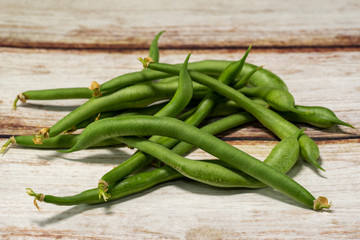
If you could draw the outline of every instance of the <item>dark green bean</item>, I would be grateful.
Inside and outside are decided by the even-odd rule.
[[[239,90],[239,91],[244,94],[251,97],[256,97],[264,99],[272,108],[278,111],[284,112],[289,111],[296,111],[295,106],[295,101],[293,97],[288,91],[280,89],[275,88],[263,87],[245,87]]]
[[[246,175],[242,176],[231,170],[216,164],[208,162],[200,161],[194,161],[183,157],[177,154],[165,147],[161,145],[148,140],[137,137],[116,137],[119,141],[124,143],[129,146],[136,148],[160,160],[166,164],[170,166],[185,176],[192,179],[209,185],[221,187],[248,187],[248,182],[251,181]]]
[[[217,81],[211,77],[196,71],[189,71],[190,74],[193,80],[210,88],[227,98],[232,100],[244,109],[249,112],[267,128],[275,134],[281,139],[294,134],[299,130],[295,125],[289,122],[273,111],[255,103],[241,93],[234,89]],[[323,171],[323,169],[316,161],[319,157],[319,151],[315,142],[305,134],[300,137],[299,141],[302,142],[301,147],[301,156],[307,161],[311,163]],[[179,71],[179,67],[169,64],[153,63],[149,63],[147,67],[154,69],[176,75]]]
[[[329,128],[337,124],[340,125],[349,126],[347,127],[355,128],[352,125],[341,120],[336,116],[334,112],[327,108],[318,106],[304,106],[296,105],[295,108],[296,108],[296,112],[287,112],[281,113],[282,116],[291,121],[296,122],[304,122],[317,127],[322,128]]]
[[[163,167],[149,172],[145,172],[134,175],[127,178],[116,185],[114,187],[110,193],[112,193],[108,200],[115,200],[125,196],[139,192],[149,188],[160,183],[169,181],[178,178],[182,176],[181,174],[173,170],[168,166]],[[28,188],[26,190],[29,195],[35,197],[34,202],[35,206],[39,209],[36,200],[43,201],[49,203],[60,205],[94,204],[99,203],[103,203],[104,201],[98,197],[98,188],[91,189],[80,193],[73,196],[61,197],[51,196],[53,195],[36,194],[32,189]]]
[[[149,53],[149,57],[155,62],[159,62],[159,55],[158,40],[160,37],[165,31],[162,31],[158,33],[153,40],[150,46]]]
[[[70,135],[58,135],[58,136],[46,139],[42,142],[44,143],[40,145],[33,142],[33,135],[26,135],[14,136],[9,139],[2,147],[0,151],[0,153],[4,152],[9,145],[11,144],[15,144],[24,147],[36,148],[45,149],[64,149],[73,147],[78,140],[78,139],[80,135],[78,134],[74,134]],[[114,139],[108,139],[105,141],[103,141],[93,146],[94,147],[112,146],[119,145],[119,141],[118,141]]]
[[[72,148],[63,152],[71,152],[84,149],[104,139],[112,138],[120,136],[141,136],[158,135],[172,137],[187,142],[196,146],[226,162],[235,168],[247,174],[272,187],[294,199],[308,207],[312,208],[315,198],[304,188],[292,179],[251,156],[213,136],[197,128],[176,119],[164,117],[144,116],[122,117],[99,120],[89,125],[83,132],[76,145]]]

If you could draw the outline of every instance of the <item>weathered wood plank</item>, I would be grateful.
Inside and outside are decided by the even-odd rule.
[[[2,0],[0,6],[0,46],[34,47],[77,48],[114,48],[118,49],[135,48],[148,48],[150,42],[156,33],[162,30],[168,31],[161,40],[161,46],[165,48],[231,48],[246,47],[250,44],[266,47],[324,46],[359,46],[360,38],[360,21],[358,15],[360,8],[359,2],[355,0],[338,1],[316,0],[310,2],[296,2],[278,0],[269,2],[259,1],[182,1],[177,3],[164,0],[150,1],[70,1],[20,1]]]
[[[303,208],[292,200],[268,188],[260,190],[230,189],[224,190],[185,180],[169,183],[115,202],[96,206],[63,207],[41,204],[42,209],[39,213],[32,204],[32,199],[26,195],[24,189],[31,186],[35,191],[57,195],[73,194],[96,186],[98,179],[106,172],[126,159],[134,151],[126,148],[92,149],[65,155],[49,150],[36,150],[14,147],[10,148],[4,156],[0,156],[0,171],[2,182],[0,189],[2,196],[0,203],[0,238],[5,239],[39,238],[46,239],[215,239],[304,239],[360,239],[359,177],[360,165],[359,130],[340,127],[323,132],[310,127],[307,132],[313,137],[320,139],[321,164],[328,171],[321,173],[300,161],[289,174],[311,191],[315,196],[324,195],[334,202],[333,210],[328,212],[316,212]],[[24,90],[73,86],[88,86],[91,81],[103,82],[120,74],[141,69],[136,57],[146,55],[145,51],[124,52],[68,51],[0,48],[0,87],[2,91],[0,106],[0,135],[23,134],[32,134],[41,127],[52,125],[76,105],[81,104],[83,100],[70,101],[34,102],[19,106],[17,111],[10,111],[14,96]],[[285,80],[300,105],[322,105],[333,109],[339,117],[358,127],[360,118],[359,99],[360,84],[357,66],[360,56],[358,51],[337,51],[312,52],[255,51],[249,55],[249,62],[267,67]],[[232,138],[229,143],[260,159],[264,159],[276,143],[273,136],[255,124],[224,135]],[[236,50],[192,51],[192,61],[210,58],[234,60],[240,57],[244,51]],[[162,61],[175,63],[183,60],[188,52],[181,50],[162,51]],[[200,150],[196,150],[189,156],[193,159],[213,158]],[[256,136],[268,141],[251,140],[240,141]]]
[[[101,205],[91,206],[63,207],[40,203],[41,210],[37,211],[32,203],[32,199],[25,194],[24,188],[29,187],[44,193],[61,195],[76,193],[85,189],[95,187],[97,179],[114,165],[125,159],[126,153],[130,153],[129,149],[89,150],[68,155],[60,155],[50,151],[39,151],[24,149],[10,149],[0,162],[3,183],[0,187],[2,198],[0,205],[0,236],[4,239],[41,237],[45,239],[57,238],[66,239],[74,238],[89,239],[245,239],[253,238],[266,239],[299,239],[303,238],[320,239],[359,239],[360,210],[358,203],[360,189],[359,174],[359,142],[340,143],[320,145],[323,167],[327,169],[327,173],[318,173],[299,162],[289,174],[315,194],[327,196],[334,204],[332,212],[316,212],[306,209],[284,196],[269,189],[256,190],[234,189],[219,189],[185,180],[169,183],[118,201]],[[263,160],[276,142],[260,142],[255,147],[252,143],[243,142],[234,145]],[[190,156],[195,159],[205,155],[200,151],[196,151]]]

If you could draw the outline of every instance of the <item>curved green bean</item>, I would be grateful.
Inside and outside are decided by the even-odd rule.
[[[276,88],[264,87],[245,87],[239,90],[239,91],[244,94],[251,97],[256,97],[264,99],[264,101],[268,102],[270,106],[274,109],[278,111],[284,112],[291,111],[296,111],[295,106],[295,101],[292,95],[287,91],[280,89]]]
[[[334,112],[327,108],[318,106],[303,106],[297,105],[295,106],[296,112],[287,112],[281,113],[282,116],[291,121],[296,122],[304,122],[317,127],[322,128],[329,128],[337,124],[338,125],[342,125],[354,128],[352,125],[341,120],[336,116]]]
[[[315,199],[307,190],[290,178],[253,157],[209,134],[195,127],[189,125],[179,120],[165,117],[143,116],[137,116],[135,117],[120,117],[116,118],[99,120],[89,125],[83,132],[76,145],[72,148],[61,152],[71,152],[84,149],[104,139],[112,138],[120,136],[131,136],[135,135],[139,136],[160,135],[179,139],[194,145],[206,151],[237,169],[244,172],[249,175],[285,194],[303,204],[311,208]]]
[[[165,31],[162,31],[158,33],[153,40],[150,46],[149,51],[149,57],[155,62],[159,62],[159,54],[158,41],[160,37]]]

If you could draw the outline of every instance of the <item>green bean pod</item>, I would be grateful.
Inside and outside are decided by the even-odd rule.
[[[305,106],[295,105],[296,112],[287,112],[281,113],[282,116],[290,121],[295,122],[303,122],[321,128],[329,128],[335,125],[342,125],[354,128],[352,125],[341,120],[336,116],[334,112],[327,108],[318,106]]]
[[[210,88],[227,98],[232,100],[238,104],[241,107],[250,113],[267,128],[275,134],[281,139],[295,134],[300,130],[295,125],[289,122],[273,111],[255,103],[241,93],[234,89],[217,81],[211,77],[196,71],[189,71],[190,74],[193,80]],[[300,137],[301,155],[303,159],[311,163],[322,170],[324,169],[315,161],[319,158],[319,150],[315,142],[305,134]],[[179,72],[179,68],[176,66],[168,64],[154,63],[149,63],[147,67],[157,70],[166,72],[175,75]]]
[[[112,188],[111,195],[108,200],[114,200],[142,191],[160,183],[169,181],[178,178],[182,176],[181,174],[173,170],[168,166],[164,166],[164,167],[147,172],[140,173],[129,177],[125,179]],[[98,197],[98,188],[91,189],[87,190],[75,195],[71,196],[63,197],[59,197],[51,195],[38,194],[29,188],[27,188],[27,193],[31,196],[35,196],[34,205],[39,209],[36,200],[54,204],[59,205],[67,205],[90,204],[103,203],[104,201]]]
[[[149,51],[149,57],[155,62],[159,62],[159,54],[158,41],[160,37],[165,31],[162,31],[158,33],[153,40],[150,46]]]
[[[240,175],[233,171],[220,165],[212,163],[200,161],[194,161],[183,157],[177,154],[165,147],[159,144],[152,142],[148,140],[137,137],[116,137],[119,141],[124,143],[129,146],[136,148],[160,160],[166,164],[170,166],[179,172],[183,175],[194,180],[210,185],[220,187],[248,187],[248,182],[251,181],[248,176],[244,175]]]
[[[244,152],[201,130],[176,119],[164,117],[144,116],[122,117],[99,120],[89,125],[83,132],[76,145],[70,149],[61,152],[71,152],[84,149],[102,140],[122,136],[141,136],[158,135],[172,137],[187,142],[200,148],[245,173],[272,187],[294,199],[308,207],[312,208],[315,199],[307,190],[292,179]]]
[[[244,94],[251,97],[256,97],[264,99],[264,101],[268,102],[270,106],[274,109],[278,111],[284,112],[291,111],[296,111],[295,106],[295,101],[293,97],[288,91],[280,89],[267,87],[245,87],[239,90],[239,91]]]
[[[58,136],[46,139],[42,142],[44,143],[40,145],[33,142],[33,135],[24,135],[14,136],[9,139],[2,147],[0,151],[0,153],[4,152],[10,144],[18,145],[24,147],[36,148],[41,149],[63,149],[70,148],[74,146],[78,140],[80,134],[74,134],[70,135],[58,135]],[[110,146],[121,145],[118,140],[114,139],[107,139],[107,140],[100,142],[93,146],[94,147],[99,147]]]
[[[24,103],[28,100],[45,100],[66,99],[86,99],[91,98],[92,94],[91,90],[87,88],[60,88],[56,89],[33,90],[32,90],[24,92],[19,94],[14,101],[13,105],[13,109],[16,109],[16,107],[18,100],[19,100]]]

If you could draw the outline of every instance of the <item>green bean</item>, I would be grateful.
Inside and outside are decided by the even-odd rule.
[[[104,175],[99,182],[98,189],[99,187],[99,195],[106,201],[109,196],[106,192],[118,181],[132,172],[138,167],[148,163],[151,159],[146,159],[147,156],[141,153],[137,153],[139,154],[134,155],[129,159],[125,162]],[[198,125],[211,111],[215,104],[215,101],[218,97],[211,92],[209,92],[206,96],[201,102],[195,110],[195,111],[185,122],[192,125]],[[229,65],[220,75],[219,80],[220,81],[226,84],[231,83],[241,70],[244,64],[246,58],[250,50],[250,47],[245,54],[242,59]],[[174,146],[178,141],[174,139],[164,138],[160,139],[156,138],[160,144],[168,148]],[[156,114],[159,116],[160,114],[165,115],[160,112]],[[178,98],[183,102],[182,98]],[[188,73],[186,70],[186,76]],[[185,71],[183,66],[183,71]]]
[[[239,91],[244,94],[248,96],[261,98],[268,102],[271,107],[276,110],[279,111],[283,112],[292,111],[296,112],[295,105],[295,101],[292,95],[287,91],[281,89],[266,87],[245,87],[239,90]]]
[[[247,187],[247,184],[250,180],[247,178],[238,174],[231,170],[216,164],[207,162],[199,161],[195,161],[182,157],[165,147],[159,144],[152,142],[148,140],[137,137],[116,137],[119,141],[124,143],[129,146],[136,148],[146,153],[155,157],[176,170],[185,176],[192,179],[209,185],[221,187]]]
[[[124,109],[131,107],[134,107],[135,103],[139,105],[135,107],[144,107],[151,103],[172,97],[177,88],[177,82],[171,82],[169,83],[154,83],[140,84],[128,87],[108,95],[97,98],[91,98],[85,103],[74,110],[48,129],[43,129],[39,131],[35,137],[35,141],[40,145],[44,138],[53,137],[71,128],[75,125],[101,112],[108,111],[112,111]],[[207,89],[199,84],[194,84],[194,96],[202,96]]]
[[[165,31],[162,31],[158,33],[153,40],[150,47],[149,52],[149,57],[155,62],[159,62],[159,55],[158,40],[160,37]]]
[[[30,100],[45,100],[66,99],[86,99],[91,98],[92,91],[87,88],[60,88],[58,89],[53,89],[35,90],[27,91],[19,94],[14,101],[13,105],[13,109],[16,109],[16,107],[18,100],[19,100],[24,103],[29,99]]]
[[[249,112],[267,128],[275,134],[281,139],[294,134],[299,130],[295,125],[289,122],[273,111],[255,103],[241,93],[234,89],[217,81],[211,77],[196,71],[188,71],[193,80],[210,88],[229,99],[231,99],[244,109]],[[305,160],[311,163],[322,170],[324,169],[315,161],[319,158],[319,150],[315,142],[305,134],[300,137],[301,155]],[[179,71],[179,67],[169,64],[153,63],[149,63],[147,67],[154,69],[176,75]]]
[[[335,125],[335,124],[347,126],[353,128],[355,127],[352,125],[341,120],[336,116],[334,112],[327,108],[318,106],[304,106],[296,105],[295,108],[296,108],[296,112],[287,112],[281,113],[282,116],[291,121],[296,122],[304,122],[317,127],[322,128],[329,128]]]
[[[66,133],[69,134],[79,129],[85,128],[88,125],[93,122],[97,120],[106,118],[115,116],[120,112],[116,111],[111,111],[109,112],[104,112],[98,113],[98,114],[91,117],[75,125],[70,129],[67,130]]]
[[[136,116],[132,117],[122,117],[100,120],[91,124],[84,130],[75,146],[63,152],[71,152],[84,149],[102,140],[122,136],[141,136],[158,135],[176,138],[194,145],[206,151],[237,169],[244,172],[249,175],[274,188],[306,206],[312,208],[315,198],[304,188],[292,179],[244,152],[201,130],[176,119],[164,117],[146,116]]]
[[[194,180],[214,186],[223,187],[236,187],[257,188],[266,186],[263,183],[251,178],[245,174],[234,171],[217,164],[201,161],[195,161],[184,158],[172,151],[160,145],[138,137],[118,137],[117,139],[126,144],[138,149],[151,155],[162,161],[176,170],[185,176]],[[298,159],[300,150],[297,138],[302,134],[303,130],[300,130],[295,136],[291,136],[284,139],[278,144],[274,148],[269,155],[263,162],[273,167],[281,173],[285,173],[291,169]]]
[[[78,134],[73,134],[71,135],[59,135],[55,137],[46,139],[42,142],[44,143],[40,145],[33,142],[33,135],[27,135],[13,136],[8,140],[6,142],[2,147],[0,151],[0,153],[4,152],[10,144],[15,144],[24,147],[36,148],[45,149],[64,149],[73,147],[77,141],[80,135]],[[108,139],[105,141],[99,142],[99,143],[93,146],[94,147],[112,146],[119,145],[119,141],[118,141],[114,139]]]
[[[144,172],[129,177],[125,179],[116,185],[114,187],[110,193],[112,193],[108,200],[115,200],[125,196],[139,192],[149,188],[160,183],[169,181],[178,178],[182,176],[181,174],[173,170],[168,166],[163,167],[149,172]],[[73,196],[61,197],[54,196],[50,195],[39,194],[35,193],[32,189],[28,188],[26,190],[29,195],[35,197],[34,202],[35,206],[39,209],[36,200],[42,201],[58,205],[69,205],[86,204],[90,204],[103,203],[104,201],[98,197],[98,188],[90,189],[82,192]]]

